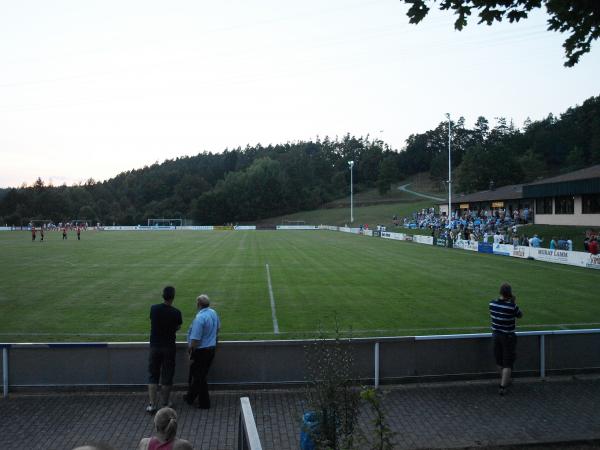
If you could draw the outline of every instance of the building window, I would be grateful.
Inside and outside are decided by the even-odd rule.
[[[567,196],[565,197],[556,197],[555,201],[556,203],[556,207],[555,214],[574,214],[574,196]]]
[[[552,202],[552,198],[550,197],[546,197],[544,198],[536,199],[536,213],[539,214],[551,214],[553,213]]]
[[[593,194],[589,195],[582,195],[582,214],[600,214],[600,194]]]

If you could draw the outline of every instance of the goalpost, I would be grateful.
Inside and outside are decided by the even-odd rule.
[[[171,218],[172,219],[158,218],[148,218],[147,226],[155,228],[166,227],[182,227],[182,218],[175,219]]]

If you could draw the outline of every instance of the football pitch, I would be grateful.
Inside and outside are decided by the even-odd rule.
[[[64,242],[58,232],[47,233],[45,242],[32,242],[28,232],[0,232],[0,342],[148,341],[150,304],[161,302],[162,287],[169,284],[176,286],[175,306],[181,310],[185,321],[177,338],[182,341],[195,312],[195,297],[203,292],[209,295],[222,320],[221,340],[310,338],[337,328],[356,337],[488,332],[489,328],[488,305],[503,281],[510,282],[525,317],[519,322],[519,330],[600,328],[599,271],[553,264],[326,231],[104,232],[86,231],[79,242],[72,235]]]

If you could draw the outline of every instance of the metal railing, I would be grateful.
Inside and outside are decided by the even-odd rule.
[[[9,389],[102,387],[109,386],[143,387],[148,342],[133,343],[0,343],[2,359],[3,396],[8,397]],[[491,333],[392,337],[353,338],[344,341],[343,345],[351,345],[355,354],[355,379],[378,386],[383,383],[398,382],[418,379],[469,378],[488,377],[496,373],[496,368],[489,355],[488,342],[491,342]],[[221,343],[219,358],[214,365],[209,382],[218,385],[235,387],[244,386],[264,386],[299,385],[305,383],[305,365],[303,361],[307,347],[313,340],[225,341]],[[600,329],[579,329],[575,330],[524,331],[516,333],[524,339],[519,345],[521,351],[516,374],[545,377],[552,374],[600,371]],[[255,364],[240,370],[238,360],[251,354]],[[187,381],[186,371],[180,369],[176,374],[175,382],[184,385]],[[177,367],[185,368],[185,352],[179,351]]]
[[[238,432],[237,450],[262,450],[262,447],[258,433],[249,399],[248,397],[240,397],[240,408]]]
[[[5,399],[8,395],[8,386],[9,382],[8,371],[8,349],[6,346],[2,348],[3,352],[3,366],[2,364],[3,370],[3,396]]]

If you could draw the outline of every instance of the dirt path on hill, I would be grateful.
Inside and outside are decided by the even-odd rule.
[[[410,186],[410,183],[399,186],[397,189],[401,191],[406,192],[419,197],[430,199],[442,202],[446,200],[446,199],[430,195],[417,192],[407,189],[408,186]]]

